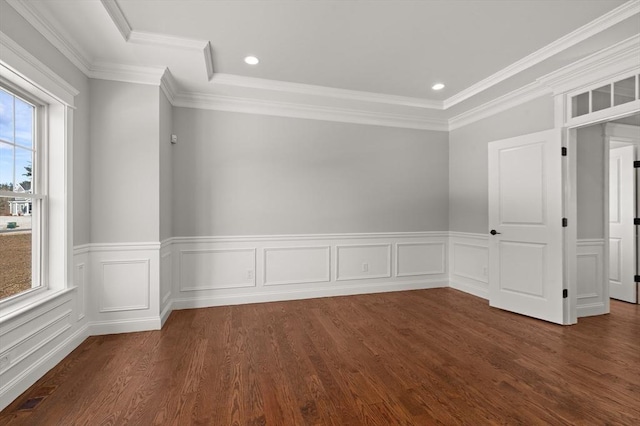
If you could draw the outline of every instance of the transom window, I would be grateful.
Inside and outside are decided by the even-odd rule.
[[[571,117],[574,118],[622,105],[636,100],[640,98],[639,90],[640,82],[640,75],[633,75],[623,79],[580,93],[571,97]]]
[[[40,253],[42,229],[40,225],[45,199],[38,177],[39,147],[36,128],[37,108],[35,103],[6,87],[0,86],[0,300],[15,296],[43,285],[40,274]]]

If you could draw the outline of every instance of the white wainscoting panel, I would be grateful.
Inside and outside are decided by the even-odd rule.
[[[274,285],[305,284],[327,282],[331,282],[331,277],[330,273],[331,269],[331,246],[296,246],[294,247],[272,247],[264,248],[264,285],[269,286]]]
[[[33,303],[28,309],[6,315],[6,310],[0,317],[0,410],[8,405],[74,349],[87,337],[86,328],[86,321],[78,322],[77,303],[77,289],[68,289]]]
[[[400,243],[396,244],[396,276],[401,277],[441,274],[446,273],[446,242],[440,242],[417,243]]]
[[[120,244],[89,244],[91,270],[88,275],[91,281],[87,287],[89,291],[87,309],[90,320],[89,328],[92,335],[96,335],[159,329],[161,325],[160,310],[160,243],[124,243]]]
[[[108,312],[141,310],[145,310],[149,309],[150,303],[150,259],[133,259],[131,260],[113,260],[101,262],[102,269],[101,290],[99,302],[99,312],[103,313]]]
[[[488,243],[488,236],[483,234],[478,234],[451,232],[449,244],[450,274],[450,286],[457,289],[483,298],[488,299],[488,260],[489,256]]]
[[[172,309],[172,302],[171,295],[172,297],[173,257],[173,253],[170,244],[165,243],[162,244],[160,255],[160,311],[161,325],[163,325],[170,314]]]
[[[85,298],[86,290],[86,272],[85,263],[75,264],[75,277],[74,279],[77,290],[77,310],[78,320],[82,320],[85,316],[85,310],[86,302]]]
[[[180,292],[190,291],[224,289],[250,287],[254,287],[256,282],[255,278],[256,272],[256,248],[247,248],[237,249],[216,249],[180,250]]]
[[[88,282],[90,259],[90,255],[88,249],[85,247],[78,250],[74,248],[74,257],[73,261],[74,269],[74,284],[76,288],[76,309],[77,321],[80,321],[84,319],[86,315],[86,311],[88,292]]]
[[[618,238],[610,238],[609,260],[610,264],[609,274],[612,281],[620,282],[622,278],[622,266],[621,247],[622,239]]]
[[[577,316],[580,317],[596,315],[600,315],[608,312],[609,308],[609,301],[605,299],[604,285],[609,285],[608,281],[604,275],[604,240],[600,239],[586,239],[577,241],[577,268],[578,272],[577,283]]]
[[[424,232],[416,233],[337,234],[218,237],[177,237],[170,240],[174,256],[172,307],[177,309],[299,299],[441,287],[448,286],[446,251],[442,247],[446,247],[447,233]],[[399,263],[395,262],[396,244],[402,244],[400,251],[402,257]],[[230,255],[217,261],[209,257],[223,254]],[[394,275],[393,265],[400,268],[401,276]],[[192,256],[205,253],[197,262]]]
[[[392,273],[391,270],[391,244],[362,244],[358,245],[338,245],[336,248],[336,281],[367,279],[382,278],[390,278]]]

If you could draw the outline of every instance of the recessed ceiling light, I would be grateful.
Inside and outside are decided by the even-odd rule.
[[[248,56],[244,58],[245,63],[249,64],[250,65],[255,65],[259,63],[259,59],[257,57],[253,56]]]
[[[438,90],[442,90],[445,86],[445,85],[441,83],[437,83],[432,86],[432,89],[438,91]]]

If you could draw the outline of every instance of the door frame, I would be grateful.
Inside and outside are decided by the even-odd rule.
[[[565,231],[565,257],[564,261],[565,267],[565,283],[569,296],[564,302],[564,324],[577,324],[577,210],[577,128],[605,123],[632,115],[640,114],[640,108],[635,108],[620,114],[613,110],[611,114],[603,114],[578,124],[565,126],[563,146],[567,148],[567,157],[563,164],[563,195],[564,215],[568,220],[568,225]],[[609,270],[609,151],[608,144],[604,144],[604,165],[603,170],[604,194],[603,216],[604,220],[603,275],[607,281],[604,287],[604,297],[606,313],[609,313],[609,288],[608,284]]]

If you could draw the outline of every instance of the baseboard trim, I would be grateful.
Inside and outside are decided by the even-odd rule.
[[[173,299],[170,299],[166,304],[160,316],[160,328],[162,328],[166,322],[169,316],[173,310]]]
[[[203,298],[185,298],[173,300],[173,309],[175,310],[256,303],[297,300],[316,298],[344,296],[399,291],[426,289],[447,287],[449,282],[445,279],[436,279],[413,282],[377,283],[336,287],[337,286],[314,289],[308,289],[258,293],[215,296]]]
[[[11,381],[0,388],[0,411],[10,404],[31,386],[35,383],[60,362],[82,343],[90,335],[88,326],[84,325],[73,333],[52,350],[29,367]]]
[[[580,318],[590,316],[595,316],[600,315],[607,314],[606,308],[604,303],[594,303],[577,307],[577,317]]]
[[[162,322],[160,317],[150,317],[146,318],[123,319],[119,320],[91,322],[89,326],[90,336],[100,335],[115,334],[146,331],[160,330]]]
[[[489,299],[489,294],[488,289],[480,286],[468,283],[462,283],[464,282],[449,280],[449,287],[487,300]]]

